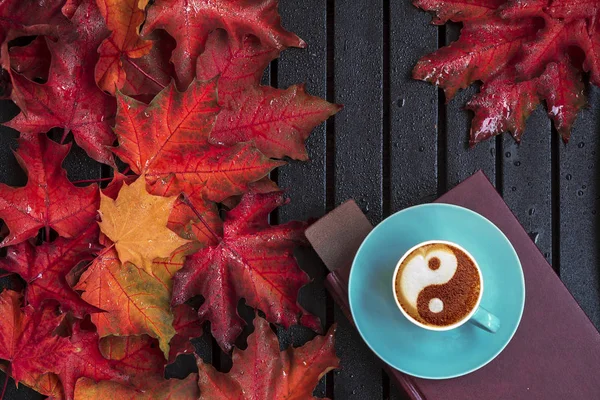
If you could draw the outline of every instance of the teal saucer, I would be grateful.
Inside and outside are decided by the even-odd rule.
[[[349,282],[349,299],[351,312],[359,332],[366,343],[380,358],[393,367],[407,374],[422,378],[435,379],[444,379],[456,377],[475,371],[490,362],[507,346],[518,326],[523,312],[525,297],[525,288],[523,272],[517,254],[509,241],[497,227],[484,217],[468,209],[448,204],[426,204],[406,209],[391,216],[378,225],[367,237],[359,249],[352,266]],[[477,260],[483,274],[484,288],[481,305],[500,319],[502,325],[494,335],[467,323],[453,330],[444,332],[430,331],[414,325],[401,313],[394,301],[391,281],[397,262],[405,252],[415,245],[428,240],[447,240],[462,246]]]

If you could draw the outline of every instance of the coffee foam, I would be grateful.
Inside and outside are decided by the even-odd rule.
[[[422,290],[428,286],[433,285],[438,285],[447,283],[455,274],[457,267],[457,261],[456,257],[450,248],[442,245],[433,248],[421,247],[414,252],[404,261],[399,281],[400,285],[400,290],[407,303],[416,310],[418,297]],[[439,259],[439,267],[433,271],[429,266],[429,262],[435,258]]]
[[[448,326],[465,318],[475,306],[478,300],[480,291],[480,279],[478,270],[473,260],[461,250],[452,246],[440,242],[419,247],[406,257],[399,269],[395,284],[396,295],[403,309],[415,319],[424,324],[435,326]]]

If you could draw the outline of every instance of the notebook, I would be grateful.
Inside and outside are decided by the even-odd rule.
[[[513,339],[497,358],[479,370],[461,377],[447,380],[427,380],[406,375],[387,365],[383,365],[393,382],[415,400],[459,399],[464,400],[517,400],[521,399],[532,400],[587,400],[600,399],[600,335],[542,255],[483,172],[478,172],[439,198],[436,202],[454,204],[473,210],[486,217],[502,230],[516,250],[523,266],[526,288],[526,297],[523,318]],[[348,277],[354,255],[363,240],[373,227],[353,200],[349,200],[313,224],[306,232],[308,239],[330,271],[325,285],[336,302],[352,322],[348,300]]]

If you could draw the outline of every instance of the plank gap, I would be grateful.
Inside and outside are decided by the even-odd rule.
[[[504,194],[504,169],[503,164],[504,160],[503,147],[503,134],[499,134],[494,138],[495,142],[495,183],[496,189],[501,196],[505,195]]]
[[[390,0],[383,0],[383,70],[382,81],[383,87],[382,91],[383,103],[383,116],[382,127],[383,131],[382,180],[383,187],[382,190],[382,197],[383,217],[385,218],[391,214],[391,167],[391,104],[391,72],[390,55],[391,51],[390,44],[391,38],[390,33]]]
[[[335,54],[335,0],[327,0],[326,7],[326,33],[327,37],[326,44],[326,100],[330,102],[335,102],[334,80]],[[334,209],[335,203],[335,116],[331,116],[326,122],[326,159],[325,163],[326,195],[326,211],[328,212]],[[334,301],[328,291],[326,293],[326,326],[331,326],[335,321]],[[325,381],[325,392],[327,398],[334,399],[334,372],[331,371],[326,374]]]
[[[447,103],[444,90],[438,87],[438,94],[437,98],[438,102],[437,113],[437,176],[438,185],[437,190],[439,196],[445,193],[448,189],[448,174],[447,153],[448,149],[447,108]],[[438,48],[442,47],[446,45],[446,37],[447,33],[445,24],[438,27]]]
[[[390,387],[391,384],[390,379],[387,374],[383,369],[382,371],[382,399],[385,400],[390,400],[391,386]]]
[[[552,125],[551,136],[552,134],[551,147],[551,175],[552,179],[551,188],[551,209],[552,253],[552,266],[557,275],[560,277],[560,242],[560,217],[561,213],[560,204],[560,188],[561,184],[560,165],[560,154],[561,138],[553,123]]]

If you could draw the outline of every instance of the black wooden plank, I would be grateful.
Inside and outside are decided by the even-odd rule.
[[[283,52],[278,60],[276,82],[278,87],[284,89],[294,84],[306,83],[307,93],[324,98],[327,94],[327,0],[303,0],[294,2],[281,2],[279,8],[285,27],[299,36],[309,44],[307,49],[289,49]],[[278,170],[278,184],[291,199],[291,204],[279,210],[279,222],[283,223],[293,220],[308,220],[323,216],[326,211],[326,131],[324,123],[313,131],[307,142],[307,148],[310,160],[306,162],[292,161]],[[323,326],[329,327],[326,319],[327,295],[323,283],[326,273],[326,269],[312,250],[305,248],[295,252],[301,268],[307,272],[314,281],[300,290],[299,303],[306,309],[320,318]],[[280,347],[299,346],[314,337],[314,332],[300,326],[294,326],[288,330],[279,330]],[[326,397],[325,376],[314,392],[316,397]]]
[[[438,28],[430,24],[431,16],[415,7],[408,1],[390,1],[390,96],[391,102],[390,115],[391,197],[391,212],[419,203],[434,200],[437,194],[438,149],[437,145],[438,131],[438,103],[437,88],[428,83],[412,79],[412,69],[420,57],[437,49],[438,43]]]
[[[383,131],[383,93],[382,89],[383,59],[383,0],[336,0],[334,16],[335,39],[334,44],[334,67],[335,101],[345,105],[345,109],[336,116],[334,133],[335,149],[334,155],[335,175],[335,204],[354,198],[372,222],[377,223],[381,220],[383,201],[382,153]],[[336,348],[344,368],[334,374],[334,399],[379,399],[383,394],[381,369],[376,359],[337,307],[334,315],[339,324]]]
[[[390,195],[388,212],[392,213],[415,204],[431,201],[436,198],[438,189],[438,89],[428,83],[412,79],[412,69],[420,57],[437,49],[438,45],[438,28],[430,24],[430,15],[416,8],[408,1],[389,1],[389,99],[383,99],[389,101],[389,143],[383,143],[389,147]],[[388,386],[388,399],[399,400],[407,399],[405,393],[390,382],[384,374],[384,381]]]
[[[600,232],[600,141],[598,137],[600,130],[600,89],[593,86],[590,90],[590,107],[581,113],[574,127],[570,143],[560,148],[560,275],[562,280],[596,327],[600,330],[600,243],[598,239]]]
[[[552,256],[552,146],[552,137],[550,121],[543,106],[539,106],[528,119],[526,128],[521,144],[517,144],[508,134],[504,135],[503,150],[503,175],[502,179],[503,195],[505,201],[550,263]]]
[[[450,189],[480,169],[484,171],[493,184],[495,184],[496,166],[496,140],[492,139],[478,144],[474,148],[469,148],[469,135],[472,113],[464,109],[466,103],[478,90],[475,84],[468,88],[459,92],[451,101],[447,103],[445,115],[446,139],[446,189]],[[459,31],[459,26],[451,24],[446,27],[446,44],[458,39]]]

